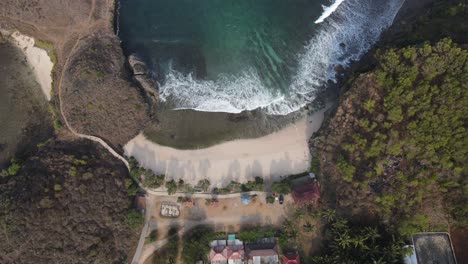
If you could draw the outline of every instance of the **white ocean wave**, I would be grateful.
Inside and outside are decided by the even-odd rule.
[[[331,6],[327,7],[328,6],[323,6],[324,11],[320,17],[315,21],[316,24],[321,23],[327,18],[335,11],[337,10],[340,5],[345,1],[343,0],[336,0]]]
[[[382,31],[391,25],[404,0],[351,0],[343,1],[337,0],[338,5],[320,25],[318,31],[305,47],[305,51],[299,55],[299,66],[294,76],[287,95],[282,94],[266,87],[254,69],[250,69],[238,75],[224,75],[214,81],[197,80],[191,75],[184,75],[172,70],[166,77],[164,85],[160,88],[161,98],[165,100],[170,99],[175,104],[177,109],[193,109],[201,111],[238,113],[242,111],[263,108],[267,113],[283,115],[296,111],[315,98],[315,93],[329,81],[335,81],[336,69],[338,65],[346,66],[353,60],[359,59],[378,39]]]

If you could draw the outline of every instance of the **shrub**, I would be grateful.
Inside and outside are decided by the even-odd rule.
[[[68,175],[73,177],[76,176],[77,172],[77,168],[73,166],[71,166],[68,172]]]
[[[134,180],[130,178],[126,178],[125,181],[125,185],[128,196],[134,196],[136,194],[138,190],[138,186]]]
[[[155,242],[157,239],[157,234],[158,236],[157,230],[152,230],[149,236],[148,237],[149,242]]]
[[[253,181],[249,181],[245,184],[241,185],[241,189],[243,192],[254,191],[262,191],[264,188],[264,182],[263,178],[259,177],[255,177],[255,180]]]
[[[132,209],[127,212],[126,222],[129,227],[133,229],[138,229],[144,222],[144,218],[142,213],[138,211]]]
[[[238,236],[240,240],[247,241],[253,241],[258,240],[263,238],[274,237],[277,230],[269,227],[256,226],[254,227],[248,227],[241,229],[237,235]]]
[[[355,167],[346,161],[342,155],[341,154],[338,158],[337,165],[343,177],[343,180],[347,182],[352,182],[355,171]]]
[[[162,186],[164,184],[165,180],[165,175],[156,175],[150,171],[148,170],[146,171],[145,172],[144,184],[146,187],[153,188],[158,188]]]
[[[267,196],[266,199],[266,203],[271,204],[273,204],[275,202],[275,198],[272,196]]]
[[[283,181],[275,182],[272,185],[272,192],[278,193],[281,194],[289,194],[291,191],[291,187],[289,181],[285,180],[281,180]]]
[[[204,180],[200,180],[198,183],[198,186],[205,192],[207,192],[209,188],[210,184],[210,181],[207,179],[202,179]]]
[[[55,184],[54,186],[54,190],[57,191],[57,192],[62,190],[62,186],[59,184]]]
[[[21,166],[19,162],[14,159],[12,159],[11,162],[10,166],[8,167],[7,171],[10,176],[13,176],[17,174],[21,168]]]
[[[176,193],[177,191],[177,185],[175,181],[173,180],[166,182],[165,186],[167,189],[168,194],[171,195]]]

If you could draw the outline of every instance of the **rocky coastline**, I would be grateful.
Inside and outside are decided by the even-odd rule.
[[[147,102],[150,106],[150,108],[154,111],[155,106],[159,99],[158,88],[159,90],[159,83],[152,78],[147,66],[145,62],[135,54],[133,54],[128,56],[128,63],[133,74],[133,78],[141,89],[144,95]]]

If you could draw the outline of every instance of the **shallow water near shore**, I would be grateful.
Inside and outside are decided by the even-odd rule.
[[[178,109],[192,109],[200,111],[237,113],[261,108],[270,115],[284,115],[296,111],[315,98],[317,92],[326,87],[328,81],[335,79],[335,69],[339,64],[344,66],[357,59],[375,43],[383,29],[390,25],[404,0],[338,0],[334,1],[316,0],[260,0],[256,1],[238,0],[217,1],[213,0],[190,1],[186,0],[164,0],[160,1],[140,0],[120,0],[119,35],[127,54],[136,53],[143,57],[154,71],[155,77],[162,84],[160,90],[161,99],[166,101]],[[330,7],[324,10],[322,4]]]
[[[47,100],[35,78],[35,76],[24,55],[16,46],[10,43],[0,43],[0,79],[0,166],[2,166],[11,158],[17,155],[21,156],[23,153],[28,151],[38,143],[47,139],[53,134],[52,119],[48,109]]]

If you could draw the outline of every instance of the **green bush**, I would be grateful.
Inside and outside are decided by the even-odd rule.
[[[241,191],[245,192],[254,191],[262,191],[264,188],[264,182],[263,178],[259,177],[255,177],[255,180],[253,181],[249,181],[245,184],[242,184],[241,187]]]
[[[275,182],[272,185],[272,192],[278,193],[281,194],[289,194],[291,191],[291,187],[290,182],[286,180],[281,180],[283,181]]]
[[[175,181],[173,180],[166,182],[165,186],[167,189],[168,194],[171,195],[176,193],[177,191],[177,185]]]
[[[225,234],[215,233],[210,227],[204,226],[199,226],[185,234],[183,240],[183,244],[182,257],[183,263],[195,263],[201,259],[204,263],[209,263],[207,258],[210,248],[208,244],[216,238],[225,237]]]
[[[207,192],[211,183],[210,182],[208,179],[203,179],[204,180],[200,180],[198,183],[198,186],[205,192]]]
[[[275,237],[276,232],[277,230],[273,228],[262,226],[257,226],[253,227],[248,227],[242,228],[238,233],[237,235],[241,241],[253,241],[258,240],[264,238]]]
[[[21,166],[19,162],[14,159],[12,159],[11,162],[10,166],[8,167],[7,171],[10,176],[13,176],[17,174],[21,168]]]
[[[136,194],[138,190],[138,186],[136,182],[134,180],[130,178],[126,178],[125,181],[125,185],[128,196],[132,196],[136,195]]]
[[[144,174],[145,176],[143,184],[146,186],[144,187],[154,188],[158,188],[162,186],[164,184],[165,180],[165,175],[156,175],[150,171],[148,169]]]
[[[157,230],[152,230],[149,235],[148,237],[148,241],[151,243],[156,241],[157,239],[158,234]]]
[[[267,196],[266,199],[266,203],[271,204],[273,204],[275,202],[275,198],[272,196]]]
[[[77,168],[73,166],[71,166],[68,172],[68,175],[73,177],[76,176],[77,172]]]
[[[355,171],[355,167],[345,160],[345,159],[341,154],[338,158],[337,163],[337,165],[342,175],[344,181],[347,182],[352,182]]]
[[[143,225],[144,221],[144,217],[142,213],[136,210],[135,210],[132,209],[127,212],[126,222],[129,227],[133,229],[137,229],[141,227]]]
[[[411,237],[411,235],[415,233],[428,231],[429,225],[429,221],[428,217],[422,214],[417,214],[415,215],[401,220],[398,226],[398,232],[401,236],[406,237]]]

